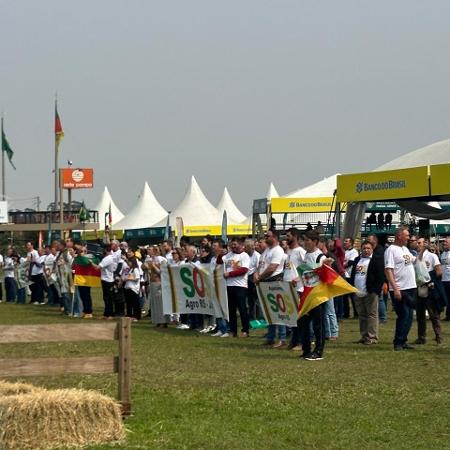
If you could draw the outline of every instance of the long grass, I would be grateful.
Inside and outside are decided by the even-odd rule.
[[[134,415],[127,420],[128,435],[126,449],[281,449],[292,448],[325,449],[450,449],[450,346],[437,347],[431,340],[431,326],[429,332],[429,343],[413,351],[393,352],[392,345],[394,318],[391,313],[388,323],[380,326],[380,344],[368,347],[351,343],[358,339],[358,324],[354,319],[342,322],[339,342],[327,344],[324,360],[315,362],[299,360],[298,354],[285,350],[268,349],[261,346],[263,330],[255,333],[248,339],[226,339],[202,336],[195,332],[155,328],[145,319],[133,325],[132,340],[132,403]],[[10,344],[0,346],[0,357],[83,355],[112,354],[115,350],[113,343],[79,343],[73,344]],[[0,324],[72,323],[82,320],[63,317],[52,307],[1,303],[0,308]],[[80,387],[93,388],[114,396],[117,388],[116,377],[112,376],[40,377],[26,381],[46,387]],[[448,322],[443,322],[444,338],[450,341]],[[98,291],[95,300],[97,316],[102,308]],[[415,322],[409,340],[416,338]],[[101,446],[94,449],[103,450],[114,447]]]

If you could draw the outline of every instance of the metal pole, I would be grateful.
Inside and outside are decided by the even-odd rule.
[[[61,227],[60,238],[63,239],[63,233],[64,213],[64,204],[62,179],[60,175],[60,187],[59,185],[60,191],[60,221]]]
[[[2,147],[2,197],[4,201],[6,199],[5,178],[5,152]],[[2,140],[3,138],[3,122],[4,120],[2,115],[1,120],[1,124]]]
[[[57,137],[55,132],[54,140],[55,138],[54,146],[55,144],[54,151],[54,208],[55,212],[57,210],[58,200],[58,174],[59,176],[58,169],[58,150]],[[55,94],[55,119],[56,121],[57,101],[57,94]]]

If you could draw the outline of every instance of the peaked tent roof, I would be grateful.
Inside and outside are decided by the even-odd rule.
[[[308,186],[304,187],[292,192],[287,194],[285,197],[291,198],[296,197],[310,198],[315,197],[333,197],[337,184],[337,176],[340,174],[335,174]]]
[[[272,182],[271,181],[266,195],[266,197],[269,201],[270,200],[273,198],[275,198],[279,197],[278,191],[277,190]]]
[[[175,226],[176,218],[178,217],[182,217],[184,226],[218,225],[222,224],[222,217],[217,209],[211,204],[202,191],[197,182],[193,175],[184,197],[180,204],[170,213],[170,222],[171,226]]]
[[[228,223],[239,224],[245,221],[246,217],[238,208],[232,199],[226,186],[225,187],[221,198],[217,207],[217,210],[222,217],[225,210],[227,213],[227,219]]]
[[[111,204],[112,224],[114,229],[115,224],[123,219],[124,215],[118,208],[113,200],[107,187],[105,186],[104,190],[100,199],[93,209],[98,211],[99,217],[99,229],[104,231],[105,225],[105,214],[109,212],[109,208]]]
[[[145,182],[144,187],[135,205],[127,215],[119,222],[115,226],[116,229],[131,229],[148,228],[167,217],[167,212],[156,199],[147,182]]]
[[[410,152],[382,165],[375,169],[376,171],[389,170],[408,168],[437,164],[450,163],[450,139],[446,139],[429,145]]]

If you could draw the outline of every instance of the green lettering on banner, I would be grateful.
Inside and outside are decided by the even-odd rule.
[[[180,270],[180,277],[182,280],[187,286],[183,287],[183,291],[186,296],[191,297],[191,298],[195,296],[195,290],[194,285],[192,280],[192,276],[191,269],[187,267],[182,267]]]
[[[276,313],[279,310],[275,296],[271,293],[268,293],[267,296],[267,300],[269,301],[270,307],[271,310]]]

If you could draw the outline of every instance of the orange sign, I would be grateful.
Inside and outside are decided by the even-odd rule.
[[[78,168],[74,169],[70,168],[60,169],[60,178],[62,185],[63,189],[74,189],[89,188],[93,188],[93,169],[87,168]]]

